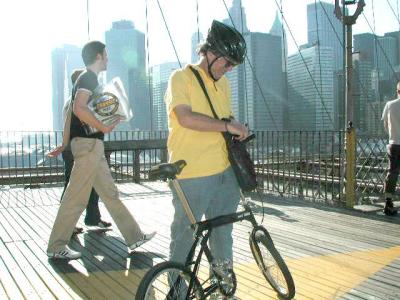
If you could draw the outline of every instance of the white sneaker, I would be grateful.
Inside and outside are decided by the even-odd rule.
[[[80,258],[81,256],[81,252],[78,252],[71,249],[67,246],[65,246],[65,248],[59,251],[54,253],[50,252],[47,252],[47,254],[49,258],[60,259],[67,259],[71,260]]]
[[[143,234],[142,238],[133,244],[128,247],[130,248],[128,249],[133,250],[139,247],[145,243],[149,241],[156,235],[156,231],[154,231],[152,232],[147,234]]]

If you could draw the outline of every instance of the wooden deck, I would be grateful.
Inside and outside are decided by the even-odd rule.
[[[167,258],[169,241],[169,227],[172,217],[171,195],[165,183],[146,183],[142,185],[134,184],[123,184],[119,186],[123,200],[145,231],[158,230],[156,237],[130,255],[115,226],[113,231],[86,230],[70,243],[73,248],[83,252],[83,258],[68,262],[55,262],[47,258],[45,251],[51,228],[57,211],[61,188],[22,189],[0,189],[0,299],[133,299],[139,282],[149,267]],[[317,206],[292,199],[266,196],[264,225],[270,232],[277,247],[286,260],[294,278],[297,292],[295,299],[400,299],[400,217],[389,218],[379,213],[365,213]],[[248,244],[249,224],[241,223],[234,226],[234,248],[235,270],[238,280],[237,298],[242,299],[276,299],[276,295],[265,281],[253,261]],[[261,218],[261,203],[254,200],[254,210]],[[110,220],[108,213],[102,205],[103,219]],[[84,227],[81,218],[80,225]]]

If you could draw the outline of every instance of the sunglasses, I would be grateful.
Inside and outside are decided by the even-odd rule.
[[[225,68],[229,68],[231,67],[233,68],[237,66],[239,64],[237,64],[233,62],[232,62],[225,57],[221,56],[225,61],[225,65],[224,66]]]

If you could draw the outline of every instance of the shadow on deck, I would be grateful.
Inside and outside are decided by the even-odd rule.
[[[81,218],[78,224],[85,228],[85,232],[71,240],[71,247],[82,252],[83,256],[80,260],[67,262],[48,260],[45,252],[49,235],[57,212],[61,187],[34,189],[0,189],[0,299],[133,299],[139,282],[148,268],[168,258],[169,230],[173,215],[170,193],[165,183],[147,183],[143,184],[119,184],[122,199],[145,231],[158,230],[156,237],[133,253],[129,253],[115,225],[112,230],[96,230],[85,227]],[[264,225],[270,232],[276,246],[285,259],[294,278],[297,292],[296,299],[400,299],[400,217],[389,218],[379,213],[363,213],[351,210],[324,207],[292,199],[267,195],[263,205],[254,197],[253,210],[261,221],[263,206],[265,211]],[[241,223],[234,226],[234,256],[238,285],[237,298],[242,299],[276,299],[276,295],[265,281],[252,258],[248,243],[249,224]],[[104,219],[111,220],[103,205],[101,211]]]

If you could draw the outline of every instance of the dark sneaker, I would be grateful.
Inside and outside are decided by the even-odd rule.
[[[112,223],[101,220],[100,220],[98,224],[96,225],[100,228],[108,228],[112,226]]]
[[[73,231],[73,235],[75,235],[83,233],[83,228],[81,227],[75,227]]]
[[[87,226],[91,226],[98,227],[103,229],[111,227],[113,225],[109,222],[108,222],[101,220],[97,223],[85,223]]]
[[[387,198],[386,201],[385,206],[383,211],[385,215],[389,216],[393,216],[397,214],[397,209],[395,208],[391,199]]]
[[[65,248],[57,252],[47,252],[47,254],[49,258],[60,259],[66,259],[70,260],[77,259],[81,257],[81,253],[73,250],[71,249],[67,246],[65,246]]]
[[[142,238],[133,244],[128,247],[130,248],[128,249],[133,250],[139,247],[145,243],[151,240],[156,234],[156,232],[154,231],[148,234],[143,234]]]

